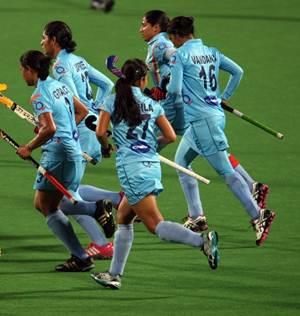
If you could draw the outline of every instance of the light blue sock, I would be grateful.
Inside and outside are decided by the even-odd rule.
[[[126,225],[124,224],[119,224],[114,236],[114,252],[112,260],[109,271],[111,275],[115,276],[116,275],[123,275],[124,270],[130,251],[133,241],[134,235],[133,228],[133,224]]]
[[[84,230],[88,235],[91,241],[96,244],[100,246],[103,246],[107,244],[107,240],[102,232],[99,227],[95,219],[90,216],[84,215],[73,215],[73,216],[78,223]]]
[[[52,213],[47,216],[46,219],[47,224],[54,234],[56,236],[61,240],[70,253],[81,259],[85,259],[88,257],[78,240],[74,232],[72,226],[67,217],[61,210],[58,210],[54,213]]]
[[[168,221],[162,221],[156,226],[155,231],[156,235],[162,240],[186,244],[191,246],[198,247],[202,247],[203,243],[204,243],[203,239],[201,235],[190,230],[177,223]]]
[[[119,192],[109,191],[99,188],[89,185],[80,185],[78,190],[79,194],[83,200],[88,201],[96,201],[100,200],[107,199],[111,200],[114,206],[119,204],[121,198]]]
[[[243,167],[243,165],[242,167],[240,163],[239,165],[234,168],[234,170],[238,172],[243,178],[246,182],[248,186],[250,191],[252,192],[253,186],[253,185],[255,182],[253,179]]]
[[[74,205],[66,198],[64,196],[60,203],[60,209],[67,215],[85,215],[94,216],[96,209],[96,203],[94,202],[89,202],[79,199],[75,196],[78,202]]]
[[[198,183],[196,179],[185,174],[181,172],[178,172],[179,178],[180,183],[185,196],[186,200],[188,204],[188,210],[189,216],[195,219],[199,216],[203,215],[203,211],[202,204],[200,198]]]
[[[250,191],[247,184],[243,178],[239,173],[235,171],[234,173],[230,174],[226,174],[223,176],[227,185],[234,194],[240,201],[252,219],[255,219],[259,217],[259,208],[255,200],[254,200]]]

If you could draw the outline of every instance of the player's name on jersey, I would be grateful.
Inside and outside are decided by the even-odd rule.
[[[202,55],[198,56],[191,56],[191,58],[194,64],[204,64],[216,62],[216,57],[212,55]]]
[[[153,108],[151,104],[149,104],[141,103],[140,105],[142,112],[153,112]]]
[[[57,89],[53,91],[53,94],[56,99],[58,99],[62,96],[68,95],[70,92],[68,88],[64,85],[62,87],[58,88]]]

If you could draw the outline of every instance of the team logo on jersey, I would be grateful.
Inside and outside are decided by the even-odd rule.
[[[60,66],[56,66],[55,69],[56,72],[60,75],[65,73],[66,71],[64,67]]]
[[[183,95],[183,102],[186,104],[190,105],[192,102],[191,98],[189,98],[191,97],[187,95]]]
[[[40,101],[36,101],[38,102],[33,102],[33,104],[36,110],[41,111],[45,109],[47,107]]]
[[[213,106],[217,106],[218,104],[218,100],[216,96],[206,96],[204,99],[206,103]]]
[[[170,64],[176,64],[176,55],[174,55],[176,54],[172,55],[170,60]]]
[[[166,43],[160,43],[158,47],[160,50],[164,50],[167,46]]]
[[[145,153],[149,152],[151,147],[145,142],[141,141],[138,141],[134,143],[130,146],[131,150],[137,153]]]

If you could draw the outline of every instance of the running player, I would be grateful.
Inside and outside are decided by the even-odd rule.
[[[232,167],[227,154],[228,143],[224,132],[225,122],[225,116],[220,104],[218,75],[220,70],[228,72],[231,76],[225,89],[222,94],[222,100],[227,101],[237,88],[242,74],[241,68],[237,64],[214,48],[210,48],[204,45],[200,39],[194,39],[194,31],[193,18],[180,16],[173,19],[170,23],[167,30],[170,38],[177,49],[171,60],[171,79],[168,88],[168,93],[170,97],[176,98],[181,95],[185,104],[185,115],[189,126],[182,138],[176,153],[175,162],[187,168],[191,168],[190,164],[199,155],[203,156],[222,178],[244,207],[251,218],[251,222],[256,231],[256,244],[260,245],[267,237],[270,226],[275,216],[274,212],[258,206],[244,178]],[[188,204],[197,204],[198,211],[203,211],[197,182],[179,172],[179,179]]]
[[[120,183],[125,195],[118,210],[118,229],[115,234],[114,243],[115,249],[109,272],[95,273],[91,275],[96,282],[106,287],[119,289],[121,285],[121,279],[133,240],[133,219],[137,215],[141,218],[148,230],[163,240],[177,242],[196,247],[204,252],[212,269],[216,269],[219,261],[219,254],[217,246],[218,241],[216,232],[197,234],[177,223],[165,221],[157,206],[156,197],[163,189],[161,182],[161,169],[157,151],[158,142],[165,144],[175,141],[176,135],[169,122],[165,117],[163,108],[156,102],[142,93],[147,84],[147,65],[139,59],[133,59],[125,62],[122,68],[123,77],[116,82],[116,94],[109,97],[105,102],[102,109],[96,132],[104,148],[108,148],[107,139],[103,136],[111,120],[113,127],[113,138],[118,149],[116,157],[116,166]],[[158,125],[162,133],[157,139],[155,130]]]
[[[183,105],[181,96],[178,95],[176,99],[171,99],[169,94],[165,99],[165,93],[170,75],[170,57],[174,54],[176,50],[173,44],[169,39],[166,32],[169,21],[167,14],[160,10],[152,10],[145,13],[142,19],[142,23],[140,29],[140,33],[148,45],[148,51],[146,61],[154,86],[151,90],[153,99],[160,100],[167,117],[171,123],[177,135],[182,135],[187,126],[184,119]],[[253,196],[261,208],[266,208],[266,200],[269,189],[267,185],[256,181],[252,178],[239,162],[233,154],[229,154],[229,159],[232,166],[244,179],[249,187]],[[207,220],[203,212],[202,207],[197,196],[195,198],[191,197],[188,201],[188,215],[184,220],[184,226],[194,231],[202,231],[208,229]],[[181,180],[185,186],[195,186],[198,182],[186,175],[182,175]]]
[[[112,81],[107,77],[93,67],[83,58],[74,54],[76,48],[76,44],[73,38],[71,30],[67,24],[61,21],[52,21],[45,26],[42,38],[41,44],[45,53],[56,61],[53,66],[53,74],[56,79],[66,84],[72,91],[90,110],[89,116],[86,121],[90,118],[96,119],[99,112],[99,107],[105,97],[109,95],[113,87]],[[88,216],[78,215],[74,218],[83,228],[87,233],[92,241],[86,249],[88,254],[94,258],[105,259],[112,257],[113,249],[112,243],[107,240],[100,230],[94,219]],[[101,159],[101,149],[94,132],[89,129],[83,120],[78,126],[79,132],[79,139],[82,150],[87,153],[98,163]],[[83,186],[79,188],[79,194],[83,200],[94,201],[105,199],[111,200],[116,207],[119,203],[121,198],[120,192],[113,192],[90,186]],[[64,198],[61,204],[61,208],[67,215],[74,211],[73,206]],[[111,237],[114,231],[114,224],[112,220],[111,225],[106,233],[106,237]],[[93,99],[92,90],[90,83],[94,83],[98,88],[95,100]],[[83,175],[87,162],[83,160]]]
[[[84,104],[77,99],[65,84],[59,82],[49,77],[50,58],[38,51],[28,51],[21,56],[20,61],[22,75],[28,86],[34,86],[36,87],[32,95],[31,100],[35,114],[38,118],[39,126],[39,130],[35,137],[26,144],[18,149],[17,153],[21,158],[26,159],[31,155],[32,151],[40,147],[42,148],[42,155],[40,164],[49,171],[68,189],[73,192],[77,192],[82,173],[81,150],[78,138],[78,130],[76,124],[83,120],[88,112]],[[92,260],[81,246],[66,215],[58,208],[63,195],[44,177],[38,172],[34,186],[35,192],[34,202],[35,206],[46,218],[47,224],[52,231],[63,243],[72,255],[70,259],[62,265],[56,267],[56,271],[70,271],[75,272],[88,271],[94,267]],[[102,200],[101,205],[101,213],[98,212],[99,217],[105,216],[106,212],[111,210],[111,203]]]

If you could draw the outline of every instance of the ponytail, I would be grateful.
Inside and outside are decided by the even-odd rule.
[[[139,105],[135,99],[132,90],[132,86],[134,86],[138,80],[146,76],[147,72],[147,68],[146,64],[142,61],[138,59],[132,59],[125,62],[121,70],[122,70],[123,77],[119,79],[116,83],[115,87],[116,95],[114,106],[114,111],[112,115],[112,123],[117,124],[124,120],[127,122],[128,126],[133,127],[141,124],[142,120]]]

